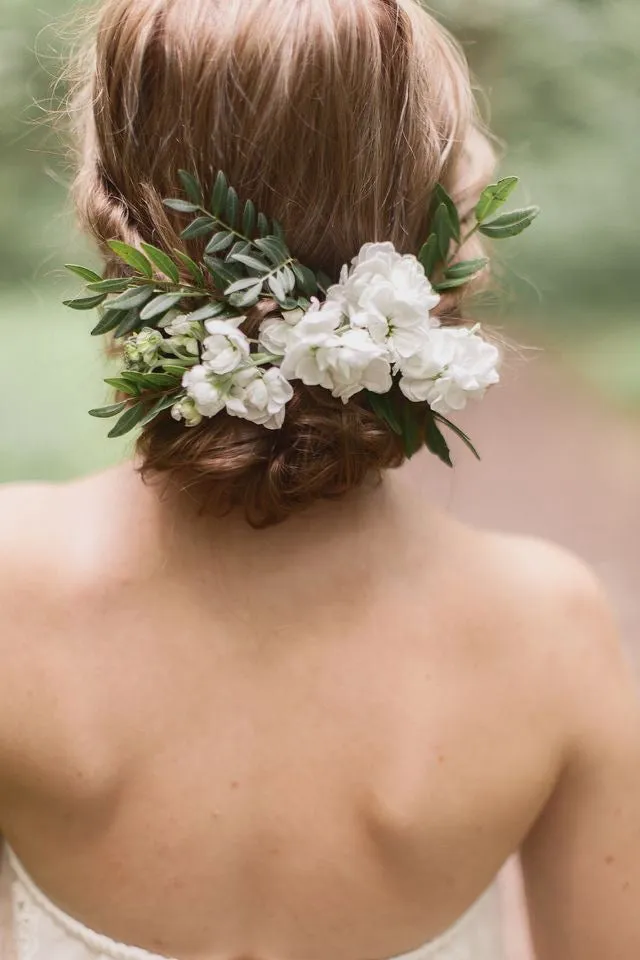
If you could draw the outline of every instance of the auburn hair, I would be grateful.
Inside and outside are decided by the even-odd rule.
[[[492,176],[495,157],[478,115],[465,58],[450,34],[414,0],[104,0],[79,64],[80,74],[71,107],[77,160],[73,193],[81,223],[98,244],[111,277],[125,269],[109,249],[106,241],[147,242],[199,256],[201,241],[180,239],[184,220],[163,206],[162,199],[176,194],[178,169],[192,170],[208,190],[221,168],[239,193],[282,223],[293,255],[334,278],[365,242],[391,240],[400,252],[415,252],[429,233],[429,212],[435,184],[442,183],[454,198],[464,226],[470,220],[479,192]],[[250,523],[261,526],[281,520],[319,498],[338,497],[386,469],[401,465],[405,457],[400,439],[356,397],[346,405],[326,392],[296,383],[282,430],[275,432],[223,413],[190,430],[164,414],[145,428],[137,444],[144,478],[164,476],[170,483],[196,491],[214,510],[242,509]],[[439,310],[443,322],[462,322],[460,297],[455,290],[442,298]],[[479,255],[475,236],[460,254],[465,258]]]

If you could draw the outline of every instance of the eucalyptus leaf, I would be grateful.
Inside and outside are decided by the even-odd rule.
[[[153,286],[145,286],[141,287],[135,287],[130,289],[115,300],[111,301],[109,305],[111,309],[126,310],[141,307],[153,297],[155,290]]]
[[[224,292],[225,297],[228,297],[235,293],[257,286],[262,290],[262,280],[257,283],[255,277],[249,277],[247,278],[242,278],[236,281],[227,288]]]
[[[244,235],[248,238],[252,237],[256,227],[256,223],[257,215],[255,206],[251,200],[248,200],[245,204],[243,216],[242,228]]]
[[[138,309],[134,308],[125,313],[123,317],[115,331],[114,335],[117,339],[122,338],[128,335],[138,328],[142,326]]]
[[[212,237],[206,248],[206,254],[214,254],[228,249],[233,244],[235,234],[231,232],[219,232]]]
[[[229,295],[229,302],[235,307],[242,309],[248,308],[257,304],[262,290],[262,283],[260,281],[252,287],[245,290]]]
[[[225,209],[225,218],[227,225],[233,229],[237,226],[237,224],[239,209],[239,201],[237,193],[233,187],[230,187],[227,194]]]
[[[257,221],[257,229],[259,234],[261,238],[267,237],[271,232],[270,226],[269,222],[267,218],[263,213],[259,213]]]
[[[121,378],[142,390],[170,388],[177,385],[178,381],[176,377],[167,372],[162,373],[156,372],[145,373],[134,371],[126,371],[121,374]]]
[[[268,276],[268,285],[271,291],[277,300],[281,301],[285,299],[287,294],[280,273]]]
[[[218,217],[226,206],[227,199],[228,185],[226,177],[222,171],[218,171],[212,194],[211,205],[212,212]]]
[[[481,223],[494,214],[506,201],[519,183],[519,177],[508,177],[486,187],[482,193],[475,209],[475,216],[477,221]]]
[[[272,225],[273,234],[280,242],[285,243],[285,234],[284,229],[279,221],[273,218]]]
[[[429,409],[425,417],[424,428],[425,443],[430,452],[434,454],[448,466],[453,468],[453,463],[448,445],[436,422],[433,412]]]
[[[103,315],[98,323],[91,332],[91,336],[100,336],[109,333],[117,327],[123,318],[123,312],[119,310],[106,309]]]
[[[138,425],[145,415],[146,410],[144,403],[139,402],[134,405],[129,407],[121,417],[108,435],[109,438],[115,438],[123,436],[128,433]]]
[[[185,253],[177,249],[174,249],[174,253],[182,265],[190,274],[197,286],[201,287],[205,287],[205,279],[202,270],[194,260]]]
[[[540,213],[540,208],[535,205],[510,212],[490,221],[483,223],[479,229],[482,234],[494,240],[504,239],[517,236],[530,226]]]
[[[294,291],[296,283],[296,277],[293,271],[289,265],[285,265],[278,275],[281,279],[286,293],[288,294]]]
[[[89,283],[98,282],[102,280],[102,278],[99,274],[92,270],[83,266],[74,264],[66,264],[65,268],[72,273]]]
[[[275,266],[279,266],[290,257],[288,252],[283,246],[281,242],[275,237],[271,236],[255,240],[255,245]]]
[[[419,251],[418,258],[423,267],[428,278],[432,277],[441,258],[438,238],[435,233],[432,233],[426,242]]]
[[[445,272],[445,279],[468,279],[476,275],[486,267],[490,262],[488,258],[479,258],[458,262],[447,268]]]
[[[177,392],[170,395],[160,398],[152,407],[139,423],[139,427],[143,428],[155,419],[160,414],[166,410],[174,406],[178,399],[179,395]]]
[[[254,271],[258,271],[260,273],[266,273],[270,271],[270,266],[265,262],[252,255],[237,253],[230,258],[240,263]]]
[[[215,230],[217,225],[214,219],[207,216],[197,218],[181,232],[182,239],[191,239],[209,234]]]
[[[446,262],[451,242],[454,237],[454,229],[446,203],[441,203],[436,210],[433,220],[433,232],[437,238],[438,248],[441,260]]]
[[[180,276],[179,269],[170,257],[162,250],[150,244],[141,243],[141,246],[148,258],[157,269],[162,274],[176,284],[180,283]]]
[[[96,418],[107,419],[116,416],[124,410],[128,404],[126,400],[121,402],[98,408],[93,409],[89,411],[89,415]]]
[[[367,398],[374,413],[387,424],[394,433],[399,436],[403,436],[403,428],[393,408],[392,402],[389,396],[381,395],[366,390]]]
[[[177,305],[184,297],[184,293],[166,293],[156,297],[144,307],[140,314],[141,321],[147,321],[164,314]]]
[[[203,322],[206,320],[219,316],[227,310],[227,308],[225,304],[217,302],[206,304],[206,305],[186,315],[185,319],[194,322]]]
[[[143,254],[133,246],[116,240],[108,241],[109,248],[124,262],[140,274],[149,278],[153,277],[153,272],[151,264]]]
[[[102,294],[63,301],[63,304],[68,307],[75,310],[92,310],[99,306],[105,301],[107,294]]]
[[[303,293],[309,296],[313,296],[317,292],[318,286],[316,277],[312,270],[298,262],[294,262],[291,266],[299,286]]]
[[[320,270],[317,274],[317,282],[318,286],[322,292],[326,294],[328,290],[333,284],[332,280],[327,274]]]
[[[230,284],[239,278],[230,265],[225,263],[218,258],[213,256],[205,255],[205,264],[216,285],[220,289],[224,289]]]
[[[128,382],[122,378],[115,377],[117,378],[107,378],[104,382],[118,391],[133,397],[138,397],[140,393],[139,389],[133,384]]]
[[[204,200],[201,187],[196,177],[184,169],[180,169],[178,174],[188,199],[194,204],[200,207],[204,205]]]
[[[448,279],[443,279],[442,281],[438,282],[433,285],[435,291],[439,293],[454,289],[456,289],[466,285],[469,283],[469,278],[463,277],[464,278]]]
[[[434,193],[434,205],[436,209],[440,204],[444,204],[448,212],[452,233],[452,238],[460,243],[461,232],[461,228],[458,210],[455,203],[444,187],[440,184],[437,184]]]
[[[115,278],[111,279],[103,279],[96,282],[87,283],[87,289],[97,293],[105,292],[106,293],[116,293],[123,292],[129,288],[130,280],[126,278]]]
[[[242,240],[234,243],[227,254],[226,259],[225,257],[226,262],[233,261],[236,254],[249,254],[252,248],[252,244]]]
[[[177,199],[167,199],[163,201],[164,206],[177,212],[184,213],[193,213],[198,212],[199,206],[185,200],[175,198]]]

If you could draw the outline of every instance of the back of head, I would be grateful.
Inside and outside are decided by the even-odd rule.
[[[82,222],[99,244],[113,276],[123,269],[106,245],[108,240],[142,241],[199,255],[201,241],[180,239],[181,222],[161,201],[175,193],[178,169],[189,169],[208,190],[221,168],[240,193],[282,223],[293,255],[333,278],[366,242],[391,241],[400,252],[414,252],[429,231],[429,209],[434,187],[441,182],[456,201],[464,224],[493,168],[493,153],[479,125],[466,63],[452,38],[413,0],[107,0],[101,6],[97,30],[85,56],[74,108],[80,150],[75,195]],[[298,382],[283,428],[276,433],[222,414],[195,430],[186,430],[166,415],[143,431],[139,446],[146,475],[164,474],[182,485],[197,485],[217,510],[240,506],[253,524],[271,523],[320,497],[339,496],[382,469],[402,464],[405,455],[396,435],[356,397],[348,404]],[[460,320],[460,306],[455,292],[443,297],[439,309],[445,323]]]

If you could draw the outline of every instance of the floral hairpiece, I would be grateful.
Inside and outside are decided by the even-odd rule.
[[[75,310],[100,309],[100,319],[92,335],[112,334],[122,344],[126,370],[105,382],[128,399],[89,412],[102,419],[121,415],[108,436],[119,437],[170,409],[173,417],[192,428],[223,411],[275,431],[283,426],[294,380],[325,388],[345,403],[363,392],[373,412],[401,437],[408,457],[424,444],[450,466],[451,454],[439,426],[448,426],[478,455],[469,438],[447,418],[450,413],[464,408],[468,399],[482,397],[489,386],[498,382],[499,350],[480,336],[479,327],[446,327],[430,314],[443,292],[467,284],[488,266],[486,258],[456,262],[456,254],[476,231],[494,240],[518,235],[533,222],[540,208],[528,207],[494,217],[519,182],[512,176],[485,188],[475,209],[475,226],[464,238],[456,205],[442,186],[436,186],[431,218],[432,232],[416,256],[398,253],[391,243],[365,244],[349,266],[345,266],[337,283],[301,263],[289,252],[281,225],[258,212],[250,199],[242,208],[236,192],[221,171],[217,177],[208,209],[199,181],[185,170],[179,173],[186,198],[163,201],[172,211],[193,216],[181,238],[210,237],[200,264],[178,249],[172,255],[145,242],[138,248],[113,240],[108,246],[133,272],[127,277],[107,280],[85,266],[66,265],[86,282],[88,295],[64,303]],[[258,339],[250,339],[242,328],[248,313],[261,305]],[[395,403],[396,388],[417,407]]]

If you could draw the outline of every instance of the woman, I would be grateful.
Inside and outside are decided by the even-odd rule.
[[[433,464],[426,451],[406,464],[406,448],[374,402],[378,381],[352,397],[322,388],[285,359],[282,407],[271,424],[231,406],[211,412],[212,380],[185,373],[183,400],[144,426],[134,463],[66,485],[7,487],[2,493],[0,827],[6,843],[0,879],[4,960],[158,960],[369,960],[392,957],[498,960],[506,956],[498,919],[485,909],[495,878],[509,856],[520,850],[538,960],[636,960],[640,953],[640,735],[637,700],[606,601],[588,569],[553,545],[466,527],[428,504],[423,478]],[[101,247],[110,278],[130,278],[109,240],[200,257],[203,241],[179,238],[185,219],[161,202],[176,193],[178,169],[190,170],[209,191],[220,168],[241,192],[282,222],[293,255],[334,280],[365,243],[393,243],[402,254],[415,252],[427,231],[437,183],[454,199],[465,231],[492,169],[491,152],[476,120],[469,79],[462,57],[443,29],[410,0],[105,0],[75,105],[80,151],[75,195],[83,223]],[[463,322],[460,289],[453,286],[424,305],[438,331]],[[211,332],[209,365],[244,349],[238,337]],[[412,402],[408,384],[396,400],[404,415]],[[130,372],[141,349],[136,338],[128,342]],[[458,257],[477,258],[477,233]]]

